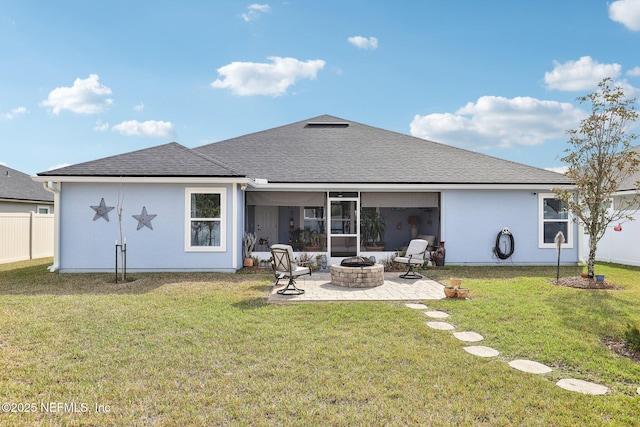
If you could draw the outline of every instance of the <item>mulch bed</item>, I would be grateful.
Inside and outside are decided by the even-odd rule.
[[[576,276],[572,277],[567,277],[561,278],[557,284],[555,279],[550,280],[550,283],[555,284],[562,286],[575,288],[582,289],[600,289],[617,290],[622,289],[611,283],[607,281],[599,282],[594,279],[584,278],[580,276]]]
[[[627,344],[624,340],[619,340],[612,338],[604,338],[602,341],[610,350],[620,355],[631,359],[636,362],[640,363],[640,352],[630,349]]]

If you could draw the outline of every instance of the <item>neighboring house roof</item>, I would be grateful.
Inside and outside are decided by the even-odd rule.
[[[8,201],[28,202],[53,203],[54,199],[53,193],[45,190],[41,183],[34,182],[29,175],[8,167],[0,165],[0,200]]]
[[[107,177],[232,177],[244,175],[227,166],[219,160],[210,158],[203,154],[190,149],[174,142],[167,144],[77,164],[37,174],[40,176],[68,176]]]
[[[450,184],[462,183],[533,184],[565,185],[571,183],[564,175],[549,171],[410,136],[345,120],[327,115],[318,117],[255,133],[210,144],[193,149],[211,157],[224,159],[227,164],[253,178],[264,178],[269,182],[298,183],[405,183]]]
[[[640,171],[628,177],[620,183],[619,187],[619,191],[640,191],[637,185],[640,180]],[[635,151],[639,157],[640,155],[640,145],[631,148],[628,150]]]
[[[318,117],[190,149],[174,143],[79,164],[38,174],[40,176],[82,176],[86,177],[109,176],[130,176],[201,177],[232,176],[265,179],[270,183],[439,184],[538,184],[551,186],[571,184],[570,180],[561,174],[414,137],[349,121],[328,115]]]

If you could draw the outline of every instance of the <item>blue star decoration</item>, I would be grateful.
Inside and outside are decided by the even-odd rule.
[[[97,206],[90,206],[95,212],[95,214],[93,220],[94,221],[102,217],[103,218],[108,222],[109,222],[108,212],[109,212],[114,209],[114,207],[106,206],[104,199],[105,198],[101,198],[100,204]]]
[[[153,230],[153,225],[152,227],[151,220],[152,220],[158,215],[154,214],[148,214],[146,209],[147,208],[143,206],[142,211],[140,215],[132,215],[138,222],[137,230],[139,230],[145,226],[152,230]]]

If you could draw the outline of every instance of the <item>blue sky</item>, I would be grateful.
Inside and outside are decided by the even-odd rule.
[[[593,91],[604,76],[622,84],[629,98],[640,95],[640,0],[553,0],[521,1],[433,0],[409,1],[293,0],[257,3],[234,1],[68,1],[0,0],[0,164],[31,174],[62,166],[176,141],[190,148],[326,114],[456,146],[539,167],[557,168],[566,145],[565,130],[577,127],[586,107],[577,103],[575,98]]]

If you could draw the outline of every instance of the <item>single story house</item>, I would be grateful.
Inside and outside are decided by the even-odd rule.
[[[640,246],[638,242],[640,239],[640,211],[629,211],[628,213],[634,220],[621,223],[614,223],[610,224],[603,238],[599,241],[596,256],[597,261],[609,262],[628,265],[640,266]],[[612,207],[617,209],[623,206],[620,202],[631,195],[635,195],[640,193],[640,189],[637,184],[640,182],[640,171],[621,183],[616,193],[614,193],[611,203]],[[589,236],[585,234],[582,240],[580,259],[586,261],[589,251]],[[640,145],[629,149],[635,151],[640,155]]]
[[[33,181],[29,175],[0,164],[0,213],[26,213],[33,212],[43,214],[53,213],[53,206],[54,198],[52,193],[45,190],[42,184]]]
[[[577,228],[551,188],[572,186],[565,175],[326,115],[190,149],[175,142],[40,173],[33,180],[44,182],[56,195],[56,252],[53,268],[65,272],[114,271],[114,245],[126,239],[128,271],[210,271],[233,272],[243,266],[243,237],[246,232],[255,233],[258,241],[252,255],[268,260],[270,244],[290,242],[299,253],[325,254],[331,264],[351,255],[373,255],[380,259],[394,254],[417,235],[430,239],[434,245],[445,244],[447,264],[483,265],[512,264],[554,265],[558,258],[553,238],[561,229],[567,237],[562,254],[562,264],[574,264],[578,261]],[[383,229],[375,248],[368,246],[363,218],[382,217]],[[510,254],[511,242],[496,237],[506,227],[513,238],[513,253],[506,259],[499,257],[496,247]]]

